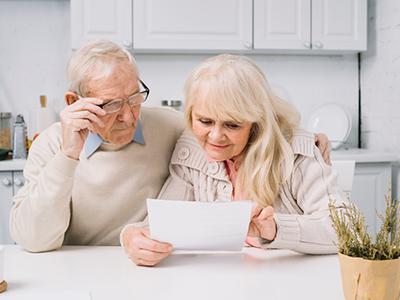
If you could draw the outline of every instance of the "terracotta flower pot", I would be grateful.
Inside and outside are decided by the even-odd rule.
[[[339,253],[339,259],[340,263],[343,289],[346,300],[400,300],[400,259],[386,260],[369,260],[355,257],[351,257]]]

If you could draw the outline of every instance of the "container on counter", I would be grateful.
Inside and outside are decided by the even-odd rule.
[[[14,125],[14,129],[13,150],[13,159],[24,159],[27,157],[26,136],[26,127],[23,115],[19,114],[16,118]]]
[[[0,148],[7,149],[11,149],[12,147],[12,143],[11,122],[11,113],[9,112],[1,112],[0,115]]]
[[[161,103],[162,106],[165,106],[173,108],[176,110],[181,111],[183,110],[182,103],[182,101],[180,100],[162,100]]]

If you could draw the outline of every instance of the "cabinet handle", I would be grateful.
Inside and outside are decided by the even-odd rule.
[[[247,41],[248,42],[244,42],[244,44],[245,48],[250,49],[252,48],[252,43]]]
[[[305,43],[303,44],[305,48],[306,48],[310,49],[311,47],[311,43],[309,41],[305,41],[307,42],[303,42]]]
[[[316,42],[312,45],[316,47],[315,48],[321,49],[322,47],[323,49],[323,44],[319,41]]]
[[[24,185],[24,181],[18,178],[14,180],[14,184],[19,187],[23,186]]]
[[[24,181],[18,178],[17,177],[14,181],[14,184],[17,186],[23,186],[24,185]]]
[[[10,186],[11,184],[11,180],[8,178],[4,178],[2,181],[3,185],[6,186]]]
[[[127,49],[131,49],[132,48],[132,44],[131,42],[127,40],[123,40],[122,43],[123,47]]]

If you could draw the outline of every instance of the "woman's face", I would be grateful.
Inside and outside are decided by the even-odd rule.
[[[192,131],[197,138],[200,145],[206,152],[209,158],[218,161],[222,161],[231,159],[235,159],[242,153],[246,146],[249,139],[252,124],[248,122],[239,123],[231,120],[215,120],[207,116],[206,110],[204,106],[204,101],[200,96],[196,101],[192,108]]]

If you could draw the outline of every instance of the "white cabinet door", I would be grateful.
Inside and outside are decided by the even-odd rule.
[[[310,42],[311,40],[311,0],[254,0],[254,49],[309,49],[311,46]]]
[[[173,50],[235,50],[252,49],[252,0],[138,0],[134,0],[133,14],[134,26],[134,43],[133,48],[136,50],[150,50],[154,49]]]
[[[71,0],[70,6],[71,8],[71,43],[73,49],[77,49],[83,44],[88,41],[99,39],[106,39],[111,40],[127,48],[132,48],[132,0]]]
[[[312,0],[312,48],[319,50],[352,50],[365,51],[367,46],[367,0]]]
[[[9,217],[10,211],[12,204],[13,189],[12,176],[12,172],[0,172],[0,244],[9,244],[13,243],[10,237],[9,232]]]
[[[391,189],[391,163],[357,163],[356,166],[351,198],[357,205],[363,213],[370,232],[374,234],[379,230],[380,224],[376,212],[383,215],[385,206],[385,195],[387,195],[389,187]]]

